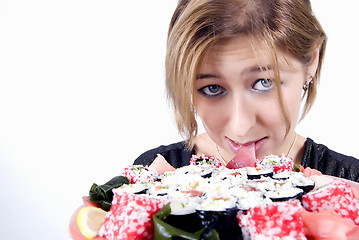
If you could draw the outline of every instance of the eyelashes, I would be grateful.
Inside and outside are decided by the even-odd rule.
[[[204,96],[209,98],[218,97],[223,95],[226,94],[227,90],[219,85],[213,84],[215,85],[211,85],[205,86],[197,90],[198,92]]]
[[[252,90],[256,92],[265,93],[269,92],[273,89],[274,85],[274,81],[270,79],[259,79],[255,81],[255,83],[251,86]]]
[[[213,85],[208,85],[201,88],[197,90],[200,94],[204,96],[204,97],[211,98],[219,97],[226,94],[227,90],[223,87],[219,85],[215,84],[211,84]],[[271,92],[274,86],[274,81],[270,79],[262,78],[264,79],[257,79],[252,85],[250,90],[259,93],[267,93]]]

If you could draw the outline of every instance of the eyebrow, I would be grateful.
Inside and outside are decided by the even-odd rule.
[[[214,78],[218,78],[220,77],[214,74],[198,74],[196,78],[197,80],[201,79]]]
[[[266,66],[263,67],[257,66],[253,68],[250,69],[249,72],[256,72],[269,71],[273,69],[274,68],[270,65]]]
[[[248,69],[246,72],[251,73],[257,73],[269,71],[272,71],[273,69],[272,65],[269,65],[265,66],[256,66]],[[199,73],[201,74],[197,74],[196,79],[198,80],[212,78],[221,78],[217,75],[215,74]]]
[[[254,67],[249,69],[247,72],[252,73],[256,73],[260,72],[271,71],[273,68],[271,66],[259,67],[261,66],[256,66]],[[219,78],[219,76],[215,74],[200,73],[202,74],[198,74],[196,77],[197,80],[211,78]]]

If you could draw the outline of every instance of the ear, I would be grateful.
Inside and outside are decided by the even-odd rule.
[[[305,81],[309,79],[314,77],[316,74],[318,68],[319,60],[321,45],[320,45],[316,47],[314,52],[313,55],[311,62],[306,66],[306,70]]]

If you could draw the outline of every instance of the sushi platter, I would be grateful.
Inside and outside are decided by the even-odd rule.
[[[85,199],[85,205],[93,205],[108,211],[97,236],[93,239],[242,239],[317,239],[310,235],[308,224],[316,213],[322,214],[331,211],[339,218],[350,222],[353,229],[359,234],[359,200],[355,194],[359,192],[358,184],[338,178],[323,176],[316,176],[308,177],[293,165],[292,159],[282,156],[270,155],[261,161],[257,161],[256,166],[236,169],[229,169],[223,166],[216,158],[203,155],[199,156],[193,155],[189,165],[161,174],[145,166],[136,165],[125,168],[120,178],[120,184],[113,179],[108,183],[114,183],[112,188],[105,184],[106,194],[98,195],[102,187],[94,184],[90,191],[90,197]],[[86,239],[78,229],[76,220],[78,212],[81,207],[73,214],[70,224],[70,234],[75,239]],[[103,199],[102,195],[109,195],[110,199]],[[121,182],[124,178],[127,182]]]

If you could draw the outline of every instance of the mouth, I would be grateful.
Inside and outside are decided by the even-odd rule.
[[[253,146],[255,149],[255,151],[256,155],[263,146],[265,141],[267,138],[268,137],[264,137],[260,139],[253,141],[242,143],[238,143],[231,139],[227,137],[225,137],[227,141],[227,143],[229,147],[234,154],[238,154],[237,153],[240,148]]]

